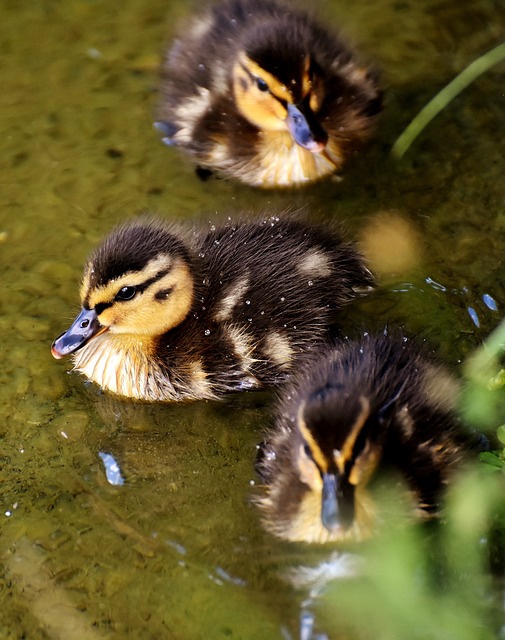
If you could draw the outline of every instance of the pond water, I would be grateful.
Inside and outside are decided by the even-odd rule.
[[[322,551],[280,543],[262,530],[250,498],[255,489],[254,456],[264,428],[270,424],[270,393],[235,396],[225,401],[166,406],[135,405],[108,397],[69,372],[70,364],[51,359],[50,341],[66,328],[78,307],[78,289],[84,257],[114,224],[146,209],[168,218],[207,223],[241,211],[276,211],[305,207],[313,220],[340,221],[359,242],[381,276],[382,291],[347,314],[345,322],[365,327],[398,322],[410,332],[428,337],[454,369],[489,334],[503,316],[505,271],[505,64],[497,65],[465,91],[433,121],[400,162],[390,160],[391,144],[421,107],[470,62],[501,42],[505,29],[505,3],[499,0],[326,0],[316,8],[381,69],[387,102],[376,138],[365,153],[347,166],[342,179],[291,192],[262,192],[222,180],[199,181],[188,161],[161,144],[151,124],[160,55],[178,20],[191,13],[187,3],[152,0],[47,0],[43,2],[3,0],[0,10],[1,145],[0,234],[3,280],[1,304],[2,350],[0,421],[0,637],[9,639],[234,638],[298,638],[300,613],[306,609],[308,592],[285,581],[286,570],[309,562]],[[112,454],[125,483],[114,486],[107,481],[102,454]],[[321,632],[333,634],[328,617],[316,623]]]

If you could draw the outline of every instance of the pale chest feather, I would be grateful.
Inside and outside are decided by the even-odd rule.
[[[196,355],[179,364],[165,362],[163,367],[154,355],[154,343],[147,338],[141,339],[137,336],[115,335],[108,332],[96,337],[74,354],[74,369],[105,390],[120,396],[148,401],[173,401],[203,399],[216,399],[222,392],[257,388],[262,385],[250,370],[256,360],[240,350],[244,346],[238,335],[236,345],[238,361],[236,369],[229,372],[208,373],[201,358]]]
[[[256,145],[256,153],[247,159],[237,160],[233,155],[233,151],[226,144],[216,143],[206,159],[210,166],[215,166],[234,177],[238,178],[251,185],[263,187],[286,187],[316,181],[332,174],[343,164],[343,157],[337,144],[330,140],[324,152],[320,153],[312,153],[294,142],[290,134],[286,132],[263,132],[258,135],[258,141]]]
[[[211,399],[215,397],[210,383],[198,362],[190,363],[184,376],[174,375],[173,381],[168,377],[152,354],[152,345],[148,339],[142,340],[137,336],[133,338],[105,333],[92,340],[74,355],[74,369],[82,374],[105,390],[121,396],[148,401],[172,401],[198,397]]]
[[[359,489],[356,504],[356,513],[353,523],[348,529],[331,532],[324,527],[321,520],[321,494],[309,490],[296,507],[295,513],[289,518],[285,519],[276,517],[276,505],[279,499],[275,486],[271,486],[269,495],[260,500],[260,505],[264,510],[265,515],[264,522],[266,528],[277,536],[287,540],[314,543],[319,543],[353,541],[361,541],[370,537],[375,529],[377,522],[376,508],[366,490]]]

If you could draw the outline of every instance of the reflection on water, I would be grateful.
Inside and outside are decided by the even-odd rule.
[[[107,453],[101,452],[97,452],[104,465],[105,473],[108,483],[114,485],[124,485],[124,479],[122,476],[120,468],[113,455]]]
[[[236,396],[224,402],[149,407],[112,400],[52,360],[49,349],[52,338],[63,330],[79,305],[76,294],[85,255],[114,224],[146,208],[171,218],[214,220],[236,210],[306,208],[314,219],[327,223],[340,219],[355,237],[384,219],[384,212],[394,212],[409,231],[403,262],[388,262],[381,272],[382,290],[343,315],[344,329],[399,322],[411,333],[426,335],[453,368],[497,325],[504,307],[505,192],[503,64],[497,66],[464,92],[434,120],[398,165],[388,157],[391,144],[422,105],[471,61],[504,38],[505,5],[485,0],[434,0],[418,3],[393,0],[327,1],[319,8],[329,21],[341,21],[348,37],[382,67],[387,101],[376,143],[347,167],[342,180],[291,193],[258,192],[223,180],[198,181],[189,163],[160,143],[150,124],[160,52],[171,26],[189,10],[184,2],[77,0],[34,4],[5,1],[2,10],[1,120],[2,172],[0,235],[3,269],[0,324],[2,331],[0,450],[1,512],[0,636],[7,638],[281,638],[328,633],[322,620],[300,626],[300,615],[311,586],[291,585],[285,577],[290,568],[316,566],[336,551],[281,544],[263,532],[249,501],[254,484],[254,449],[270,419],[270,394]],[[100,453],[114,457],[125,484],[110,483]],[[384,256],[397,248],[388,235],[380,247]]]

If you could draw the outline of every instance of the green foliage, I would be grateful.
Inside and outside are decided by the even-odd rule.
[[[488,451],[490,452],[482,452],[479,457],[481,462],[485,463],[487,470],[493,471],[502,470],[505,466],[504,453],[499,451],[495,452]]]
[[[332,622],[330,638],[390,640],[489,640],[497,637],[497,632],[502,623],[494,598],[492,577],[489,573],[489,558],[492,554],[492,531],[497,519],[503,523],[503,479],[501,475],[483,473],[483,468],[465,470],[450,493],[443,523],[419,525],[407,524],[405,518],[387,518],[387,528],[365,549],[364,574],[358,578],[333,584],[325,595],[322,616]],[[394,495],[389,502],[394,505]]]
[[[501,365],[501,361],[505,347],[505,320],[498,327],[479,350],[469,358],[465,366],[466,388],[463,396],[461,409],[464,420],[486,431],[497,444],[505,445],[505,379],[505,370]],[[505,470],[505,446],[494,451],[482,453],[479,458],[489,470],[501,471]]]
[[[445,108],[462,91],[493,66],[505,59],[505,42],[475,60],[438,93],[417,115],[399,137],[393,146],[391,151],[392,155],[398,159],[402,157],[417,137],[437,114]]]
[[[326,591],[319,616],[329,637],[348,640],[488,640],[498,637],[504,625],[502,595],[498,594],[493,569],[502,577],[505,564],[504,544],[505,527],[505,373],[500,363],[505,343],[505,321],[489,338],[485,345],[468,360],[465,367],[466,387],[461,408],[464,419],[489,435],[499,448],[480,454],[480,464],[464,468],[449,491],[441,522],[416,524],[409,520],[398,494],[382,497],[380,511],[385,513],[382,532],[364,548],[363,574],[357,578],[332,584]]]

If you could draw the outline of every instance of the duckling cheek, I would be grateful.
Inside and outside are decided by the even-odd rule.
[[[242,115],[252,124],[264,131],[287,131],[286,118],[287,113],[283,105],[270,95],[253,95],[253,89],[243,93],[237,101],[237,104]]]
[[[236,105],[240,113],[252,124],[261,130],[268,131],[287,131],[286,121],[287,112],[283,104],[269,93],[262,93],[255,87],[251,85],[247,77],[237,76],[234,81],[234,92]]]
[[[320,496],[323,488],[323,483],[321,478],[321,474],[315,463],[303,453],[303,445],[300,449],[300,453],[297,460],[298,472],[300,481],[310,488],[313,493]]]
[[[379,446],[372,446],[368,443],[363,452],[356,460],[349,474],[349,484],[355,487],[366,485],[378,466],[381,454],[381,450]]]
[[[116,324],[121,324],[122,315],[118,311],[118,304],[116,304],[104,310],[100,315],[100,321],[102,325],[106,326],[110,329],[114,330]]]

